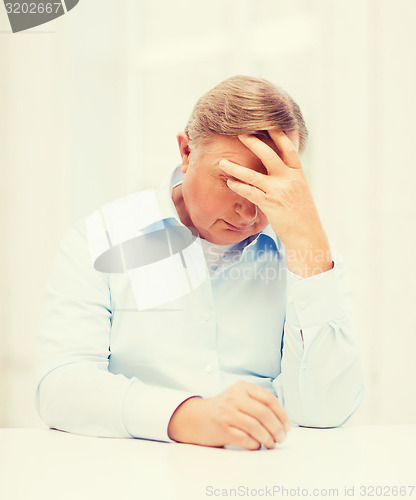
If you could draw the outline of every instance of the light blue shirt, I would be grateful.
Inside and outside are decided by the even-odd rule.
[[[344,265],[333,253],[334,269],[309,278],[302,278],[287,270],[284,246],[269,226],[257,236],[231,248],[220,267],[210,276],[198,238],[181,224],[171,198],[172,187],[180,181],[180,171],[176,169],[158,189],[139,192],[106,205],[72,227],[62,242],[47,283],[47,302],[38,334],[39,383],[36,393],[36,406],[40,416],[48,426],[76,433],[100,436],[133,437],[170,441],[167,432],[169,420],[176,408],[187,398],[197,395],[204,397],[214,396],[239,380],[248,381],[263,387],[277,396],[294,424],[313,427],[330,427],[342,425],[359,406],[363,395],[363,374],[351,319],[350,292]]]

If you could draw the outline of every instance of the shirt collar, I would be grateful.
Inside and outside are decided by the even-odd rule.
[[[259,237],[271,238],[270,239],[275,243],[277,251],[281,251],[282,243],[272,228],[269,223],[263,231],[259,233]]]
[[[180,171],[180,165],[174,168],[174,170],[169,173],[158,188],[154,190],[158,203],[162,220],[171,218],[175,219],[182,225],[178,214],[176,208],[172,199],[172,190],[174,186],[178,184],[178,180],[182,180],[184,174]]]

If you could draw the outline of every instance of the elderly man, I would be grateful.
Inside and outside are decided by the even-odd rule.
[[[184,133],[177,136],[182,161],[160,188],[138,192],[104,206],[73,227],[63,241],[48,281],[48,301],[39,332],[39,383],[36,395],[37,412],[50,427],[97,436],[133,437],[216,446],[234,445],[249,449],[272,448],[283,441],[291,425],[329,427],[342,425],[360,405],[363,392],[362,370],[352,328],[348,286],[344,266],[330,248],[316,210],[299,155],[305,146],[307,131],[299,108],[289,95],[266,80],[240,76],[227,79],[202,96],[196,104]]]

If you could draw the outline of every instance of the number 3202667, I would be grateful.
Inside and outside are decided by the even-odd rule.
[[[33,3],[16,3],[6,3],[6,10],[8,14],[41,14],[45,13],[48,14],[57,13],[61,10],[63,10],[61,2]]]

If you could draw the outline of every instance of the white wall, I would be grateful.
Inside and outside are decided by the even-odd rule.
[[[416,423],[416,409],[411,397],[415,392],[415,280],[415,178],[411,150],[414,131],[415,93],[416,3],[412,0],[251,0],[171,1],[134,0],[102,2],[91,0],[82,2],[65,16],[28,32],[11,35],[5,12],[0,5],[0,209],[1,233],[0,256],[3,267],[1,283],[0,423],[3,427],[40,425],[33,408],[33,357],[34,335],[42,306],[44,283],[60,237],[72,221],[110,199],[158,182],[179,159],[174,135],[183,128],[197,97],[219,81],[238,72],[262,76],[287,89],[303,108],[310,131],[310,144],[303,160],[328,234],[348,264],[355,293],[355,317],[367,375],[368,396],[354,423]]]

